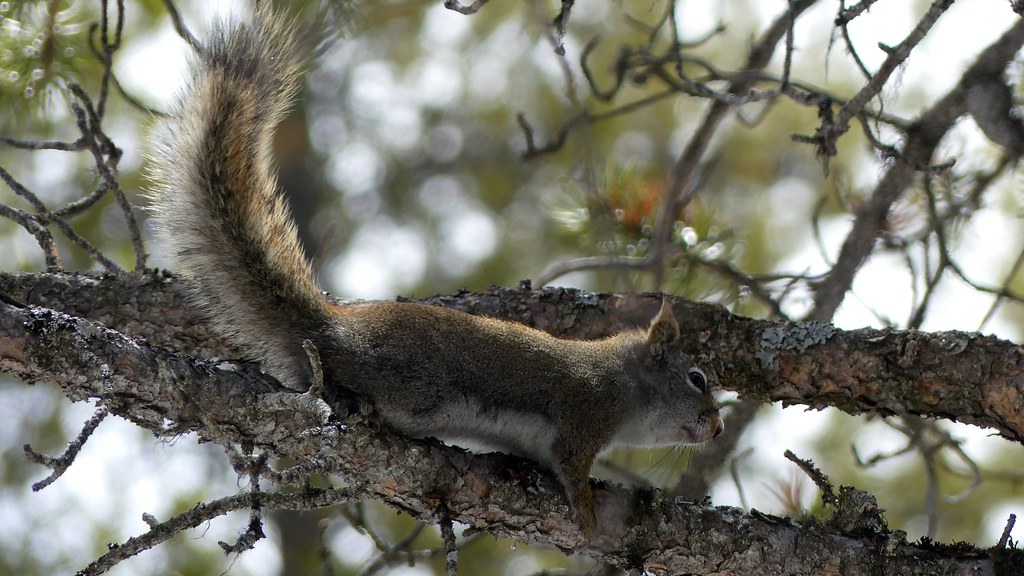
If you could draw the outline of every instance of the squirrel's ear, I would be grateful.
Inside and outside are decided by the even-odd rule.
[[[670,349],[676,344],[680,336],[680,328],[668,299],[663,297],[662,307],[653,321],[648,331],[646,342],[647,360],[654,363],[661,363]]]

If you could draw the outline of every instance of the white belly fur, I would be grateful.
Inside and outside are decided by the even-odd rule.
[[[433,415],[423,417],[388,411],[380,408],[384,419],[407,434],[419,437],[435,437],[447,443],[480,453],[498,451],[528,457],[549,468],[553,468],[551,449],[556,433],[555,428],[547,418],[537,414],[505,411],[498,415],[482,411],[479,403],[471,399],[455,401]]]

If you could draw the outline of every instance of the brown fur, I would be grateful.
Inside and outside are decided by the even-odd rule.
[[[487,446],[533,458],[556,473],[564,486],[582,527],[590,532],[597,524],[588,477],[595,455],[613,443],[652,445],[704,442],[723,429],[717,407],[702,374],[678,348],[679,326],[667,301],[648,331],[634,329],[600,341],[563,341],[529,327],[413,303],[384,302],[338,307],[326,301],[317,287],[270,167],[271,132],[296,93],[303,62],[287,20],[260,9],[251,21],[217,28],[203,49],[175,120],[169,123],[156,155],[154,206],[159,223],[174,249],[174,260],[187,281],[192,300],[207,316],[217,331],[289,387],[300,391],[308,386],[308,363],[300,342],[310,338],[321,352],[328,392],[333,396],[356,395],[370,400],[389,423],[407,434]]]

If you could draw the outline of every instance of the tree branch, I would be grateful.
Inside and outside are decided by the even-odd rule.
[[[734,315],[720,306],[674,299],[675,310],[683,325],[685,346],[725,389],[738,391],[744,398],[821,408],[831,405],[851,414],[870,413],[884,416],[906,414],[944,418],[993,428],[1009,440],[1024,442],[1024,349],[1011,342],[970,332],[927,332],[863,329],[844,331],[827,324],[760,320]],[[73,314],[103,320],[120,331],[145,334],[151,343],[175,349],[180,342],[201,355],[232,357],[222,344],[211,338],[204,322],[190,315],[175,291],[177,284],[167,277],[97,278],[81,275],[0,273],[0,291],[28,304],[63,308]],[[604,337],[630,327],[646,326],[659,310],[660,294],[597,294],[554,288],[531,290],[524,286],[517,289],[496,288],[485,292],[426,298],[423,302],[525,323],[562,337],[589,339]],[[126,352],[112,343],[105,363],[132,363],[132,374],[155,378],[172,378],[184,385],[193,377],[203,379],[194,387],[203,388],[211,382],[208,375],[161,358],[155,351],[136,361],[117,358]],[[97,360],[75,349],[77,340],[69,339],[66,347],[43,351],[69,375],[89,373],[97,380],[82,384],[73,376],[65,376],[73,385],[100,395],[105,377]],[[34,373],[10,364],[10,349],[26,345],[35,332],[18,326],[0,331],[0,368],[33,378]],[[235,392],[250,398],[255,393],[279,390],[269,378],[261,377],[255,390],[243,381],[235,385]],[[5,326],[17,308],[7,307],[0,320]],[[174,368],[157,369],[157,357]],[[157,329],[163,319],[174,325]],[[173,389],[153,393],[172,394]]]
[[[114,412],[163,437],[191,430],[226,447],[241,443],[301,462],[277,478],[300,483],[312,469],[340,474],[353,484],[345,498],[368,495],[423,520],[434,520],[442,501],[454,520],[499,536],[572,550],[627,569],[657,564],[671,573],[727,571],[738,574],[792,574],[841,569],[847,574],[887,573],[908,574],[943,572],[993,574],[991,561],[983,551],[955,552],[906,543],[901,532],[846,534],[811,521],[803,523],[735,509],[661,499],[659,492],[627,490],[600,482],[596,492],[601,526],[607,533],[588,543],[581,538],[555,479],[516,458],[497,454],[476,456],[432,441],[410,440],[386,430],[374,431],[357,416],[333,424],[325,405],[308,394],[286,392],[251,366],[228,369],[151,346],[91,321],[40,308],[5,305],[0,305],[0,369],[29,379],[56,383],[74,400],[94,398]],[[566,290],[495,290],[485,293],[433,298],[428,301],[533,322],[558,334],[591,337],[592,325],[600,332],[649,318],[661,303],[658,295],[596,295]],[[796,326],[733,317],[718,307],[676,300],[677,311],[685,311],[691,340],[705,339],[704,348],[723,355],[717,363],[743,364],[744,354],[725,357],[727,341],[756,328],[794,330]],[[833,330],[822,344],[811,346],[798,356],[814,357],[829,349],[853,357],[861,368],[899,339],[905,356],[928,360],[933,335],[891,333],[865,340],[866,331],[847,333]],[[1021,353],[1008,343],[978,336],[962,347],[944,348],[944,356],[1004,353]],[[786,374],[799,383],[801,360],[786,348],[786,335],[778,349],[776,374]],[[32,301],[31,275],[3,275],[2,290]],[[815,394],[838,399],[844,398],[837,386]],[[719,329],[693,330],[714,318]],[[20,292],[9,289],[12,279],[24,289]],[[168,287],[167,282],[155,282],[149,288]],[[109,277],[99,284],[124,281]],[[125,299],[143,299],[141,291]]]

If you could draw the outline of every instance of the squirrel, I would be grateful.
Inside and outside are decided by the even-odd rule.
[[[583,534],[593,534],[597,521],[588,474],[597,455],[613,444],[648,446],[702,443],[723,432],[724,426],[706,376],[679,347],[680,327],[667,298],[649,328],[628,330],[598,341],[562,340],[528,326],[428,305],[396,301],[338,305],[326,298],[316,284],[286,204],[277,187],[271,156],[272,131],[290,106],[300,86],[306,51],[293,24],[267,8],[257,8],[251,18],[216,24],[194,60],[190,79],[154,148],[151,199],[157,225],[171,246],[172,260],[184,279],[189,300],[207,318],[215,332],[291,390],[308,390],[312,372],[302,341],[311,340],[321,356],[325,394],[331,402],[355,398],[370,402],[382,419],[400,432],[413,437],[481,444],[534,460],[556,474]]]

